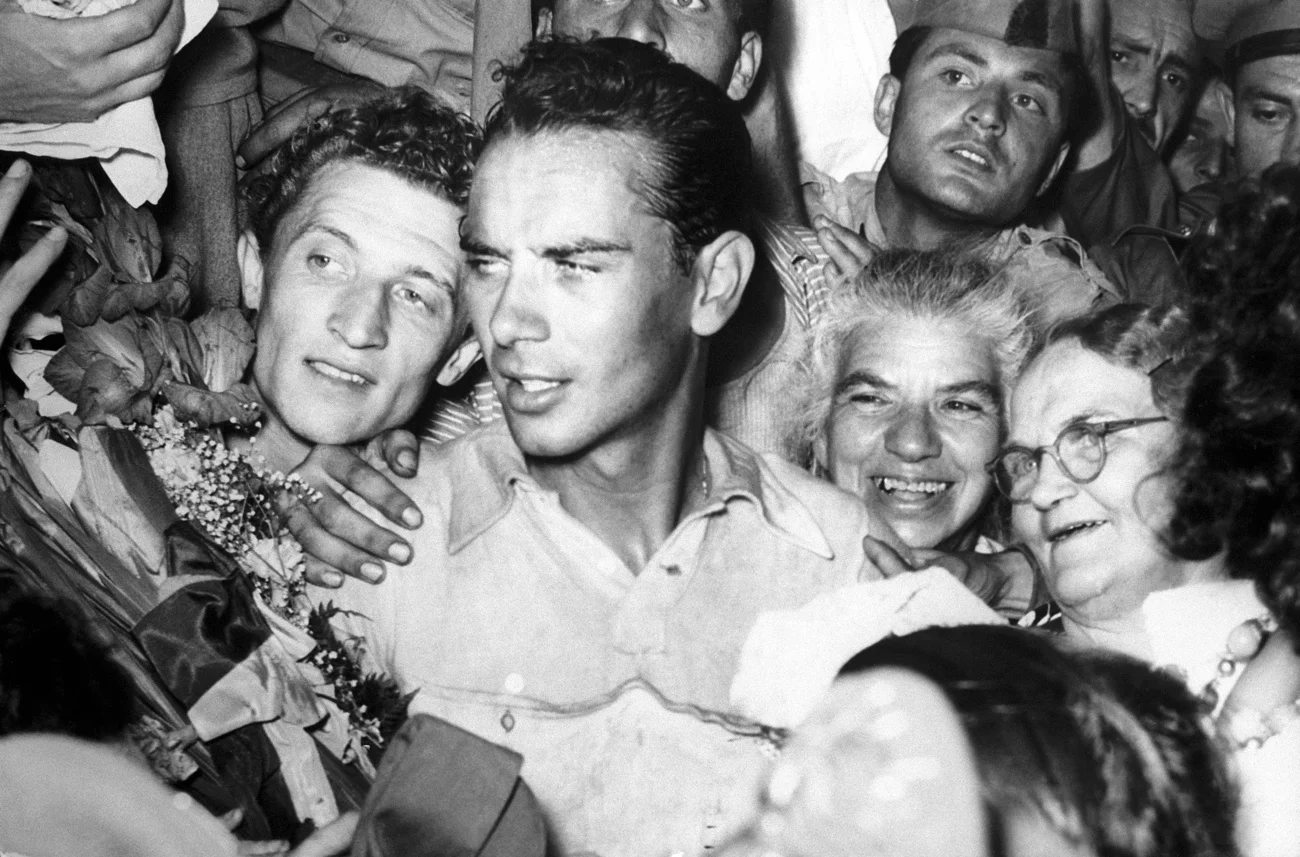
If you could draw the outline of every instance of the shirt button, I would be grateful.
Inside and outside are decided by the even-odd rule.
[[[341,32],[333,34],[332,38],[333,41],[338,44],[347,44],[350,40],[350,36],[346,33]]]
[[[506,677],[504,684],[504,688],[507,693],[514,694],[519,694],[525,689],[526,683],[523,676],[517,673],[512,673]]]
[[[669,564],[664,567],[665,572],[670,576],[679,576],[682,574],[682,570],[680,566],[676,564]]]

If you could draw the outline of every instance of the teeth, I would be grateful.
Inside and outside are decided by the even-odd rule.
[[[344,371],[325,363],[312,361],[311,366],[320,373],[326,376],[358,385],[363,385],[367,383],[366,379],[356,374]]]
[[[1058,532],[1049,539],[1052,542],[1059,542],[1079,532],[1099,526],[1104,522],[1100,521],[1088,521],[1072,525]]]
[[[559,382],[533,379],[523,379],[518,382],[525,392],[531,393],[540,392],[559,386]]]
[[[979,155],[964,149],[956,149],[956,154],[982,166],[986,167],[989,166],[988,161]]]
[[[878,488],[888,493],[892,493],[896,491],[904,491],[918,493],[937,494],[949,488],[949,483],[936,481],[911,481],[888,477],[876,477],[874,480]]]

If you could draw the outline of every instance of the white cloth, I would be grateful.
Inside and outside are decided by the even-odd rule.
[[[822,699],[841,668],[856,653],[892,635],[905,635],[927,627],[977,624],[1006,625],[1003,619],[942,568],[932,567],[888,579],[857,584],[824,593],[797,609],[771,610],[760,613],[745,642],[730,694],[734,711],[771,727],[797,728]]]
[[[873,115],[874,98],[879,81],[888,70],[888,58],[896,36],[896,28],[887,0],[798,0],[790,3],[789,62],[785,80],[801,158],[839,180],[852,172],[877,172],[884,159],[887,138],[875,127]]]
[[[137,207],[146,202],[157,202],[166,188],[167,174],[164,145],[150,98],[143,98],[117,106],[90,122],[68,123],[0,123],[0,149],[62,159],[99,158],[106,173],[130,205]],[[129,4],[124,0],[78,0],[70,5],[42,0],[22,0],[23,8],[30,13],[50,17],[91,16],[100,15]],[[219,0],[184,0],[185,26],[178,49],[196,36],[216,13]]]

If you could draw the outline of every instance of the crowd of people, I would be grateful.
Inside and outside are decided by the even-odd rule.
[[[0,855],[337,855],[891,855],[1300,856],[1300,1],[1280,0],[871,0],[850,15],[839,0],[511,0],[491,4],[274,0],[81,2],[0,2],[0,290],[4,402],[0,430]],[[87,123],[151,95],[171,180],[157,206],[124,203],[107,162],[64,162],[3,135]],[[841,118],[795,103],[832,59],[892,28],[888,55],[855,57],[875,99]],[[806,27],[842,18],[872,31],[836,33],[819,64]]]

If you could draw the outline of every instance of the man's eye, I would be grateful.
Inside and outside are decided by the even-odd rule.
[[[944,406],[947,411],[961,415],[972,415],[984,413],[985,409],[981,403],[964,400],[949,400]]]
[[[951,85],[957,85],[965,82],[969,80],[968,75],[963,71],[955,69],[947,69],[940,73],[940,79]]]
[[[706,4],[700,0],[664,0],[668,5],[674,8],[686,10],[702,10],[707,8]]]
[[[1127,52],[1119,50],[1111,50],[1109,54],[1110,60],[1113,63],[1119,63],[1121,64],[1127,62],[1129,58]]]
[[[499,259],[488,257],[479,257],[471,256],[466,261],[466,266],[472,274],[479,276],[489,276],[498,272],[504,267],[504,263]]]
[[[1014,105],[1022,109],[1041,114],[1045,113],[1042,103],[1032,96],[1025,94],[1019,94],[1012,97],[1012,101]]]
[[[554,259],[554,264],[561,274],[568,276],[579,276],[596,272],[597,268],[593,265],[581,263],[570,259]]]
[[[1282,111],[1272,108],[1257,108],[1251,111],[1252,118],[1256,121],[1265,124],[1272,124],[1278,122],[1282,116]]]
[[[401,286],[396,291],[396,297],[403,302],[421,309],[425,311],[432,311],[434,307],[432,303],[428,300],[422,292],[415,288],[408,286]]]
[[[1183,75],[1176,73],[1169,73],[1165,75],[1165,80],[1174,90],[1183,91],[1187,89],[1189,85],[1188,79]]]

